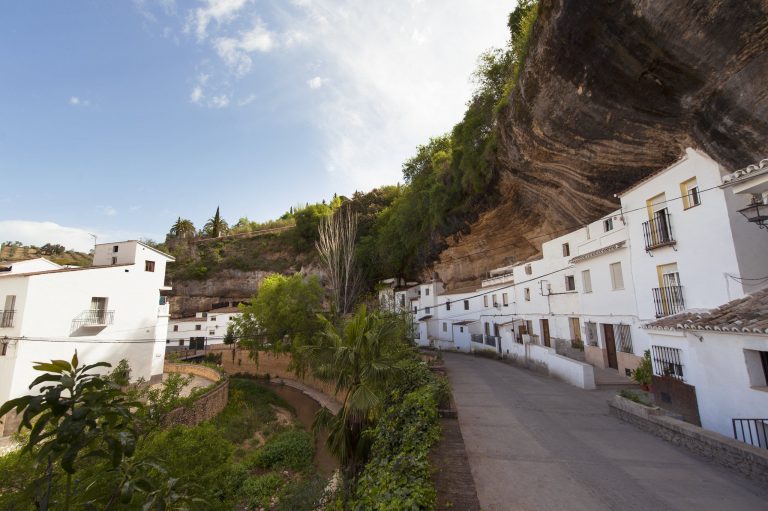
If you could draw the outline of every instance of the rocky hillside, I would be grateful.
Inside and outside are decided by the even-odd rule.
[[[92,261],[92,255],[72,250],[61,250],[54,253],[35,246],[18,246],[14,244],[3,244],[0,248],[0,261],[7,262],[24,260],[44,257],[58,264],[64,265],[81,266],[89,266]]]
[[[768,2],[759,0],[681,0],[673,2],[641,0],[588,1],[542,0],[520,80],[498,117],[499,203],[473,223],[469,233],[451,239],[434,267],[443,280],[454,284],[479,278],[489,269],[535,254],[554,231],[564,232],[595,219],[618,205],[613,194],[680,157],[687,146],[700,148],[726,167],[737,169],[767,156],[768,124]]]

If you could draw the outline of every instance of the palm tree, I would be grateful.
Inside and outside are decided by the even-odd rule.
[[[209,236],[215,238],[227,233],[228,227],[227,223],[220,215],[219,206],[218,205],[215,214],[212,218],[208,220],[204,227],[204,232]]]
[[[174,223],[170,230],[169,235],[179,238],[184,238],[193,237],[196,231],[195,227],[192,221],[187,219],[183,219],[180,217],[178,217],[177,222]]]
[[[316,343],[302,348],[302,352],[316,377],[334,383],[336,393],[347,391],[343,407],[335,417],[327,408],[322,408],[315,417],[315,430],[327,428],[329,432],[327,443],[329,449],[339,460],[346,469],[348,478],[354,478],[364,464],[370,449],[370,439],[363,436],[364,430],[374,422],[383,410],[385,399],[399,372],[398,365],[408,351],[403,339],[401,324],[396,318],[375,313],[368,314],[365,305],[339,329],[323,316],[324,329]]]

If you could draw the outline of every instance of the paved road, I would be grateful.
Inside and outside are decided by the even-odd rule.
[[[491,360],[455,354],[444,354],[459,414],[459,421],[481,506],[485,511],[588,510],[652,511],[671,510],[767,510],[768,506],[768,489],[707,462],[609,415],[606,402],[613,391],[584,391],[534,373]]]

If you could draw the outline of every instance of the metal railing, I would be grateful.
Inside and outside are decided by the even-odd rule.
[[[617,351],[632,354],[633,352],[633,347],[631,335],[631,330],[629,325],[617,324],[613,326],[615,342]]]
[[[114,318],[114,310],[95,309],[91,309],[81,312],[73,321],[73,330],[82,327],[106,326],[113,324]]]
[[[9,328],[13,327],[15,315],[16,310],[0,310],[0,328]]]
[[[500,339],[498,336],[488,335],[484,335],[484,340],[485,344],[490,346],[497,347]]]
[[[671,245],[676,243],[672,232],[671,221],[671,215],[667,212],[654,213],[654,218],[642,224],[646,251],[649,251],[664,246]]]
[[[679,380],[684,380],[684,372],[681,357],[681,349],[652,345],[652,351],[653,371],[654,375],[670,377]]]
[[[484,342],[484,336],[481,334],[471,334],[471,341],[476,343],[483,344]]]
[[[682,286],[666,286],[668,287],[654,288],[652,289],[656,313],[656,317],[663,317],[679,313],[685,310],[685,305]]]
[[[768,449],[768,418],[758,419],[748,419],[740,418],[738,419],[732,419],[734,438],[745,443],[761,448]]]

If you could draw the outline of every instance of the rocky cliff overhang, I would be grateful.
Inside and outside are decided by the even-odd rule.
[[[489,269],[529,257],[540,249],[541,243],[596,219],[618,206],[613,194],[681,157],[688,146],[703,150],[727,169],[735,170],[765,157],[768,134],[768,2],[757,0],[614,0],[541,0],[540,14],[533,31],[528,56],[519,81],[498,119],[498,150],[500,206],[484,213],[471,227],[470,233],[451,240],[434,268],[445,282],[453,283],[481,278]]]

